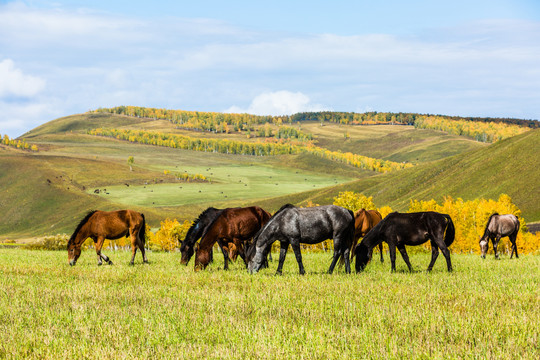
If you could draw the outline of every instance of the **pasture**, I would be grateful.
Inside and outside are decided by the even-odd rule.
[[[540,257],[527,254],[511,261],[506,254],[498,261],[490,257],[484,260],[472,255],[452,255],[455,272],[448,274],[441,258],[431,274],[425,272],[431,254],[420,252],[410,254],[415,273],[409,273],[403,260],[398,257],[396,273],[391,274],[388,255],[384,264],[373,260],[362,274],[346,275],[340,267],[331,276],[325,273],[330,262],[330,253],[303,253],[306,276],[299,276],[294,254],[288,254],[282,276],[274,276],[277,260],[255,275],[249,275],[240,262],[232,264],[230,272],[222,270],[223,260],[221,256],[203,272],[193,272],[193,259],[187,267],[180,266],[180,253],[149,253],[150,265],[143,265],[139,254],[133,267],[127,266],[131,253],[123,251],[104,251],[116,265],[96,267],[95,251],[84,251],[76,267],[68,267],[67,251],[32,251],[21,249],[0,249],[0,358],[177,358],[181,359],[208,358],[242,359],[277,358],[329,359],[356,358],[460,358],[537,359],[540,355],[540,291]]]

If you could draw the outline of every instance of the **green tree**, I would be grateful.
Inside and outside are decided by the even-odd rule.
[[[134,158],[133,156],[129,156],[127,160],[127,164],[129,165],[130,169],[130,171],[133,171],[132,167],[134,163]]]

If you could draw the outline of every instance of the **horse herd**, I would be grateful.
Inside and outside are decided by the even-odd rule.
[[[431,261],[427,270],[431,272],[440,250],[445,258],[448,271],[452,271],[449,247],[455,239],[455,228],[450,215],[434,212],[400,213],[394,211],[383,219],[379,211],[361,209],[356,212],[334,205],[301,208],[287,203],[272,215],[258,206],[220,209],[211,207],[202,212],[189,229],[184,240],[180,240],[181,262],[186,266],[195,253],[195,270],[204,270],[213,259],[213,247],[216,242],[224,255],[224,268],[228,269],[229,260],[236,260],[238,255],[243,259],[249,272],[254,273],[263,267],[267,267],[272,245],[276,241],[281,242],[277,274],[281,274],[287,251],[291,245],[298,264],[300,274],[304,274],[300,244],[313,244],[332,239],[334,251],[328,273],[332,273],[338,261],[343,264],[347,273],[351,272],[350,262],[356,256],[355,270],[360,273],[370,260],[375,247],[379,246],[380,259],[383,263],[382,241],[388,244],[392,271],[395,271],[396,247],[411,272],[411,265],[404,245],[420,245],[430,240],[432,252]],[[144,215],[132,210],[121,210],[108,212],[95,210],[90,212],[80,221],[68,242],[68,260],[70,265],[75,265],[81,253],[81,246],[88,237],[94,241],[99,266],[104,261],[112,265],[112,260],[100,251],[106,238],[112,240],[130,235],[132,250],[131,265],[133,265],[137,249],[141,251],[144,263],[148,263],[145,248],[145,233],[146,225]],[[512,244],[512,255],[518,257],[516,239],[520,224],[516,216],[509,214],[503,216],[496,213],[490,216],[479,242],[483,259],[486,255],[490,238],[493,244],[495,258],[499,257],[497,247],[501,237],[508,236]]]

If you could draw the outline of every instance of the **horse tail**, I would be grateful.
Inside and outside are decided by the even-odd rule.
[[[445,243],[447,247],[451,245],[453,242],[455,238],[455,228],[452,220],[450,216],[449,215],[445,215],[445,216],[447,220],[447,224],[445,238]]]
[[[140,229],[139,230],[139,235],[138,233],[139,238],[143,245],[144,247],[146,240],[145,234],[146,232],[146,224],[145,217],[143,213],[141,213],[142,221],[142,225]]]
[[[352,220],[349,223],[346,233],[346,239],[348,240],[346,244],[341,244],[340,259],[338,264],[340,266],[344,265],[345,261],[345,249],[349,248],[350,249],[354,240],[355,232],[355,213],[347,208]],[[350,250],[354,252],[354,249]]]

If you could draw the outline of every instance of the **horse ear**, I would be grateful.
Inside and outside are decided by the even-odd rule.
[[[199,249],[199,243],[195,243],[194,248],[195,251],[198,251]]]

